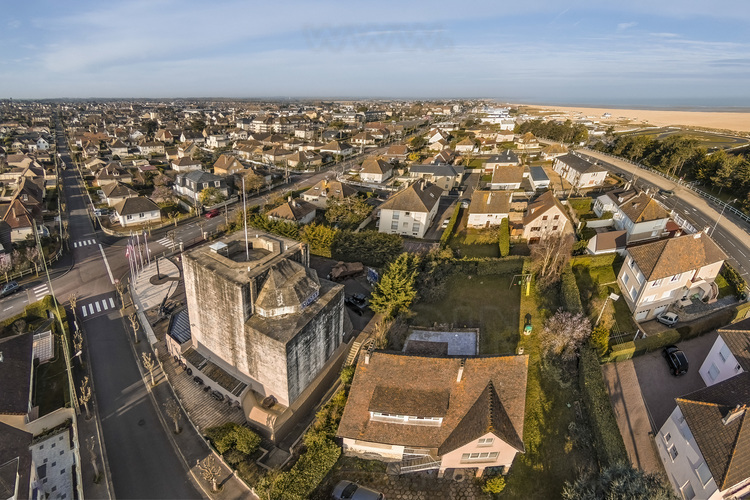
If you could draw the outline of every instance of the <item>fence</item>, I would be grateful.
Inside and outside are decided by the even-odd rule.
[[[28,274],[37,273],[44,268],[40,263],[35,270],[31,266],[28,269],[11,273],[6,273],[2,276],[6,282],[22,277]],[[56,253],[46,260],[46,265],[49,267],[61,257],[63,252],[62,241],[60,247]]]
[[[692,191],[700,196],[721,207],[722,211],[726,210],[732,213],[745,222],[750,224],[750,216],[739,210],[729,204],[710,194],[695,187],[695,182],[687,182],[682,179],[677,178],[660,171],[625,158],[598,151],[593,151],[588,148],[582,148],[579,151],[585,150],[602,154],[611,158],[629,163],[639,168],[658,175]]]

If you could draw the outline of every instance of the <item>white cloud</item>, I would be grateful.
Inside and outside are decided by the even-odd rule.
[[[624,23],[618,23],[617,26],[617,31],[619,32],[627,30],[633,27],[637,26],[638,22],[626,22]]]

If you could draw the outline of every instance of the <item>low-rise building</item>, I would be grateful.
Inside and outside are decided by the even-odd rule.
[[[161,221],[161,212],[159,206],[149,198],[140,197],[126,198],[114,205],[114,209],[121,226],[125,227],[152,223]]]
[[[357,195],[358,191],[353,187],[347,184],[334,180],[323,179],[301,194],[301,198],[305,201],[313,204],[320,208],[325,208],[329,200],[342,200],[349,197]]]
[[[235,157],[227,154],[222,154],[216,161],[213,166],[214,174],[218,176],[226,176],[241,172],[245,169],[244,165]]]
[[[471,228],[487,228],[491,226],[499,226],[504,218],[508,218],[511,210],[511,203],[513,199],[513,193],[509,191],[487,191],[475,190],[472,195],[471,202],[469,206],[467,226]]]
[[[423,238],[429,228],[433,222],[437,212],[440,197],[443,191],[440,187],[421,180],[412,184],[405,189],[394,194],[380,206],[379,232]]]
[[[367,182],[381,183],[390,178],[393,171],[393,165],[385,160],[378,158],[368,158],[363,163],[360,172],[360,177],[362,181]]]
[[[113,183],[109,183],[102,187],[102,191],[104,194],[104,198],[107,203],[107,205],[111,207],[124,200],[130,198],[134,198],[139,196],[137,192],[132,189],[128,186],[120,182],[115,182]]]
[[[266,214],[268,218],[285,222],[292,222],[298,224],[308,224],[314,220],[316,213],[316,206],[302,199],[293,199],[290,197],[288,201],[273,209]]]
[[[587,160],[574,153],[569,153],[564,155],[556,157],[553,162],[553,169],[572,185],[575,190],[597,187],[603,185],[607,175],[607,170],[598,164]]]
[[[229,187],[226,182],[225,178],[219,176],[202,170],[197,170],[189,172],[178,174],[175,179],[175,183],[173,188],[178,194],[190,198],[195,205],[202,191],[208,188],[214,188],[225,197],[229,197]]]
[[[523,233],[522,237],[532,244],[537,242],[548,234],[568,234],[572,235],[574,231],[571,224],[564,206],[563,207],[552,191],[547,191],[541,195],[528,206],[522,221],[523,227]]]
[[[442,188],[445,193],[456,188],[460,185],[463,179],[464,167],[445,164],[433,164],[429,165],[411,165],[409,168],[409,177],[423,179]]]
[[[194,170],[198,170],[202,169],[202,164],[199,160],[195,160],[188,156],[183,156],[176,159],[172,160],[171,164],[171,168],[177,172],[189,172]]]

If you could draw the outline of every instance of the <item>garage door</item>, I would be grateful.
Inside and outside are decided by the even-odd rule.
[[[654,315],[658,315],[665,311],[668,307],[668,305],[665,305],[655,308],[654,313]]]
[[[646,310],[636,313],[635,318],[636,321],[641,321],[645,319],[648,315],[650,310]]]

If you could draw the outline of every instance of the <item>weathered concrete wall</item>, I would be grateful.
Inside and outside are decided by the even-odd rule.
[[[258,332],[251,328],[247,328],[244,336],[247,340],[248,349],[244,353],[246,357],[249,375],[259,381],[263,386],[263,391],[258,391],[265,396],[274,395],[282,405],[289,406],[289,399],[287,381],[287,364],[285,346],[262,332]]]
[[[308,323],[287,345],[287,372],[290,401],[294,401],[317,376],[333,353],[343,341],[344,289],[340,286],[335,289],[335,298],[328,303],[313,320]]]

